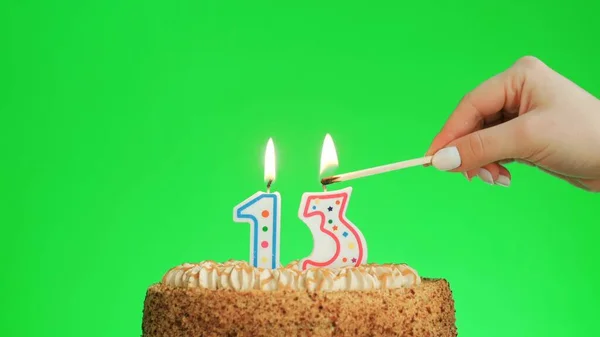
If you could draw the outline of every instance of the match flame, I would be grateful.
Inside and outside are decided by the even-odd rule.
[[[269,138],[266,148],[265,156],[264,169],[264,178],[265,182],[274,181],[276,176],[275,161],[275,155],[274,144],[272,138]]]
[[[329,134],[326,134],[323,144],[321,156],[320,167],[320,174],[322,177],[325,172],[329,173],[339,166],[337,153],[332,138]]]

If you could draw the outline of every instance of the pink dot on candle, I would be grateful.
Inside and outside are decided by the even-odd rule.
[[[263,248],[267,248],[269,245],[270,244],[266,241],[262,241],[261,243],[261,247]]]

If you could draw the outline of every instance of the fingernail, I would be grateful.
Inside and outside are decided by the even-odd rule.
[[[487,170],[483,168],[480,168],[479,171],[478,175],[480,179],[481,179],[485,182],[492,185],[494,184],[494,181],[491,173]]]
[[[462,172],[462,173],[466,179],[470,182],[471,180],[471,178],[469,177],[467,172]]]
[[[461,165],[461,160],[460,155],[456,147],[449,147],[440,150],[433,155],[432,161],[432,165],[438,169],[444,171],[451,170],[457,168]]]
[[[496,185],[504,186],[505,187],[509,187],[511,183],[511,179],[509,177],[502,175],[501,174],[495,182]]]

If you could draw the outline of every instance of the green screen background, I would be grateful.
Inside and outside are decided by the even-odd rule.
[[[263,187],[263,152],[269,136],[275,139],[278,178],[273,189],[281,193],[283,208],[281,246],[282,263],[307,256],[312,249],[310,231],[296,216],[302,192],[319,191],[318,166],[323,135],[331,132],[337,147],[342,172],[421,156],[460,98],[480,82],[506,68],[521,56],[533,54],[595,95],[600,96],[598,4],[585,0],[564,2],[510,1],[415,2],[305,1],[301,4],[207,1],[17,1],[0,4],[0,94],[1,286],[1,336],[140,336],[145,289],[178,263],[204,260],[248,259],[249,226],[232,222],[232,207]],[[600,334],[598,323],[598,196],[580,190],[528,167],[512,165],[513,185],[507,189],[428,168],[419,167],[338,185],[354,187],[347,215],[360,228],[368,241],[370,262],[407,262],[424,276],[448,278],[455,296],[460,336],[555,336]]]

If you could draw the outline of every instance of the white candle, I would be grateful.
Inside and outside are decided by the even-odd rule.
[[[313,267],[325,267],[358,266],[367,262],[367,244],[361,231],[345,215],[353,188],[349,187],[338,191],[305,193],[302,198],[299,211],[299,216],[308,226],[313,236],[313,250],[311,254],[300,261],[300,268],[304,270]],[[337,155],[333,141],[330,136],[326,135],[321,155],[321,165],[320,169],[321,175],[330,168],[338,165]]]
[[[233,213],[234,222],[245,222],[250,224],[250,254],[249,263],[255,267],[271,269],[277,269],[280,265],[280,239],[281,197],[278,192],[270,192],[271,183],[275,180],[275,155],[273,142],[270,138],[267,144],[265,158],[265,180],[267,183],[267,192],[258,191],[250,197],[235,207]]]
[[[367,262],[367,245],[362,233],[345,215],[351,194],[353,188],[349,187],[338,191],[309,193],[305,193],[302,198],[301,206],[299,210],[299,216],[308,226],[313,236],[313,250],[311,254],[299,262],[302,270],[314,267],[325,267],[358,266]]]

